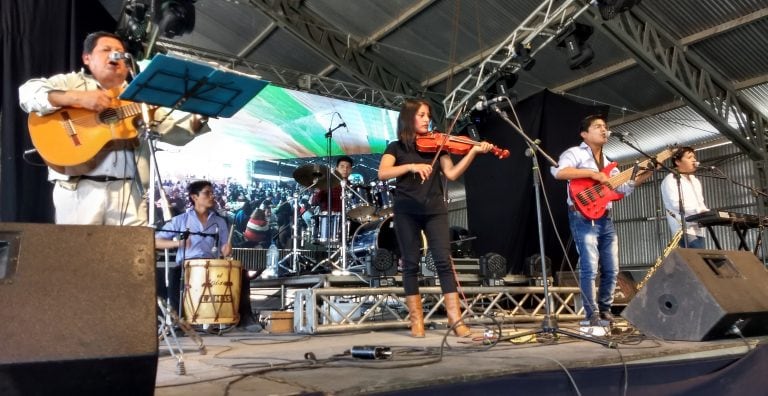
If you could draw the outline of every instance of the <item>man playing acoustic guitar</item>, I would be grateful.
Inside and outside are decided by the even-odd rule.
[[[632,192],[635,187],[649,178],[653,172],[645,170],[636,173],[634,180],[623,180],[620,185],[614,185],[617,176],[621,173],[614,164],[608,165],[609,161],[603,152],[603,147],[610,134],[603,116],[592,115],[585,118],[580,125],[580,132],[583,142],[578,146],[570,148],[561,154],[557,166],[550,169],[556,179],[569,181],[569,194],[567,200],[569,208],[569,221],[573,239],[579,255],[579,275],[581,294],[586,317],[592,326],[599,325],[601,320],[613,323],[613,317],[610,311],[618,273],[618,239],[611,217],[611,201],[602,202],[602,208],[595,210],[584,209],[589,198],[599,198],[613,193],[615,200]],[[574,194],[573,185],[584,179],[598,187],[588,190],[585,197]],[[600,284],[596,294],[595,283],[599,264]]]
[[[118,96],[127,85],[126,80],[129,70],[124,59],[125,47],[119,36],[105,32],[96,32],[88,35],[84,41],[82,60],[87,70],[55,75],[48,78],[30,79],[19,88],[20,106],[30,114],[30,134],[37,150],[49,166],[49,180],[55,183],[53,200],[56,211],[56,224],[137,225],[147,225],[147,210],[141,195],[140,179],[145,181],[148,169],[146,152],[137,156],[137,133],[132,119],[141,113],[139,104],[119,101]],[[162,134],[191,135],[208,131],[207,127],[199,116],[189,115],[176,120],[169,117],[156,128]],[[157,110],[156,119],[161,116]]]

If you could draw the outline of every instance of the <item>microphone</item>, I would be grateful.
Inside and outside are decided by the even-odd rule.
[[[706,170],[711,171],[716,170],[716,167],[714,166],[701,166],[701,164],[699,161],[695,161],[694,163],[694,167],[697,171],[700,170]]]
[[[347,127],[347,124],[345,122],[341,122],[343,123],[339,124],[337,128],[346,127]]]
[[[109,60],[115,62],[116,62],[120,60],[128,60],[132,59],[132,55],[130,53],[126,52],[112,51],[109,55]]]
[[[502,101],[507,98],[505,97],[507,96],[497,96],[497,97],[490,99],[482,99],[477,102],[470,110],[471,111],[473,110],[480,111],[488,109],[491,105]]]

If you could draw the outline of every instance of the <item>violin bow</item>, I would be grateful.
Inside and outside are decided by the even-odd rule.
[[[438,148],[433,159],[429,165],[433,168],[438,158],[448,139],[443,139]],[[450,124],[448,130],[443,135],[449,136],[451,133],[457,122],[459,117],[457,115]],[[463,114],[466,108],[467,103],[465,102],[457,114]],[[422,184],[431,177],[431,173],[427,179],[423,179],[421,183]]]

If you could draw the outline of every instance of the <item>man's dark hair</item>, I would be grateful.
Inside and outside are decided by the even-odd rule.
[[[337,166],[342,162],[347,162],[351,165],[350,166],[354,165],[354,162],[352,158],[348,156],[342,156],[338,158],[336,162],[336,166]]]
[[[679,148],[675,150],[672,157],[672,161],[673,165],[678,161],[680,161],[685,154],[691,152],[689,153],[694,153],[695,151],[692,147],[686,146]]]
[[[192,182],[188,185],[187,190],[189,197],[190,203],[194,204],[191,195],[198,195],[204,188],[208,186],[213,187],[212,182],[205,180],[200,180]]]
[[[584,118],[580,123],[579,129],[579,133],[588,131],[589,128],[592,123],[597,120],[601,120],[606,121],[606,118],[602,115],[597,114],[599,115],[590,115]]]
[[[88,54],[92,53],[95,48],[96,44],[100,38],[104,37],[108,37],[113,38],[123,43],[124,48],[125,44],[122,38],[116,34],[104,31],[98,31],[88,34],[84,40],[83,47],[83,53]]]

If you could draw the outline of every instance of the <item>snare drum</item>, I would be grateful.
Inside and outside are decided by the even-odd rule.
[[[346,213],[349,218],[362,223],[370,221],[376,210],[370,187],[363,185],[354,185],[349,187],[351,191],[347,193],[346,208]]]
[[[242,263],[237,260],[213,259],[194,259],[184,261],[184,313],[187,320],[193,324],[233,324],[239,321],[238,309],[240,296]]]
[[[391,186],[383,182],[379,182],[374,186],[372,187],[374,200],[376,207],[376,211],[378,216],[383,218],[388,217],[394,214],[393,210],[394,200],[394,186]]]

